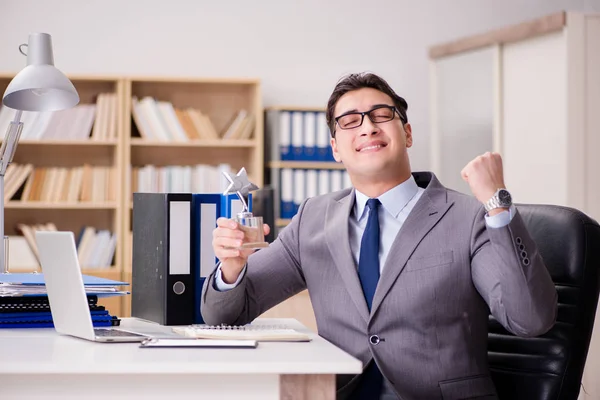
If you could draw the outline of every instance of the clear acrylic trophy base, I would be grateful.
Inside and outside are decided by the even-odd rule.
[[[245,235],[242,246],[238,247],[241,249],[256,249],[268,247],[269,244],[264,240],[263,218],[259,216],[257,217],[249,212],[243,212],[238,214],[234,219],[239,225],[240,229],[244,231]]]

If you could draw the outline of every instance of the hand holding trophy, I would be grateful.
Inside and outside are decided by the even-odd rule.
[[[268,243],[264,239],[263,217],[259,216],[255,216],[249,211],[248,202],[248,196],[251,191],[259,189],[256,185],[250,182],[246,172],[245,168],[242,168],[237,175],[233,176],[224,171],[223,173],[230,183],[225,192],[224,195],[236,193],[243,206],[243,210],[231,218],[238,223],[239,228],[244,232],[244,238],[241,246],[237,249],[255,249],[268,247]]]

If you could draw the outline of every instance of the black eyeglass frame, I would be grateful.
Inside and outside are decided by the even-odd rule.
[[[335,124],[337,126],[342,130],[347,130],[354,129],[359,127],[363,125],[365,115],[369,115],[368,116],[370,120],[373,124],[388,122],[394,119],[394,115],[397,113],[401,121],[405,124],[408,123],[396,107],[388,105],[380,105],[375,107],[370,110],[362,112],[352,111],[343,114],[339,116],[334,118]],[[392,118],[387,120],[383,121],[374,122],[370,114],[371,113],[382,108],[386,108],[392,110]],[[339,119],[349,115],[360,115],[361,119],[359,124],[348,128],[343,128],[339,123]],[[334,131],[334,138],[335,136],[335,130]]]

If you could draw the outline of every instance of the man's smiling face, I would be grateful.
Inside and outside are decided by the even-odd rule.
[[[338,101],[335,107],[334,117],[347,116],[338,119],[335,125],[335,138],[330,139],[334,157],[338,162],[342,162],[350,174],[378,178],[382,175],[388,176],[402,168],[403,160],[408,157],[406,149],[412,146],[412,135],[410,125],[403,123],[397,112],[389,108],[394,106],[392,99],[387,94],[372,88],[362,88],[345,93]],[[346,115],[353,112],[367,112],[373,110],[370,114],[365,115],[361,125],[354,127],[362,118],[361,114]],[[385,122],[372,122],[371,117],[375,121],[387,121]]]

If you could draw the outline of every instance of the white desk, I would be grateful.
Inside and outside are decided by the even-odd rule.
[[[356,374],[362,371],[362,363],[312,332],[312,342],[294,343],[260,342],[257,349],[158,348],[144,349],[133,343],[97,343],[57,334],[54,329],[1,329],[0,334],[0,399],[155,399],[168,400],[201,399],[248,399],[267,400],[274,399],[335,400],[335,374]],[[160,337],[177,337],[170,328],[134,319],[124,318],[120,327]],[[254,323],[285,324],[295,329],[310,333],[310,331],[294,319],[261,319]]]

